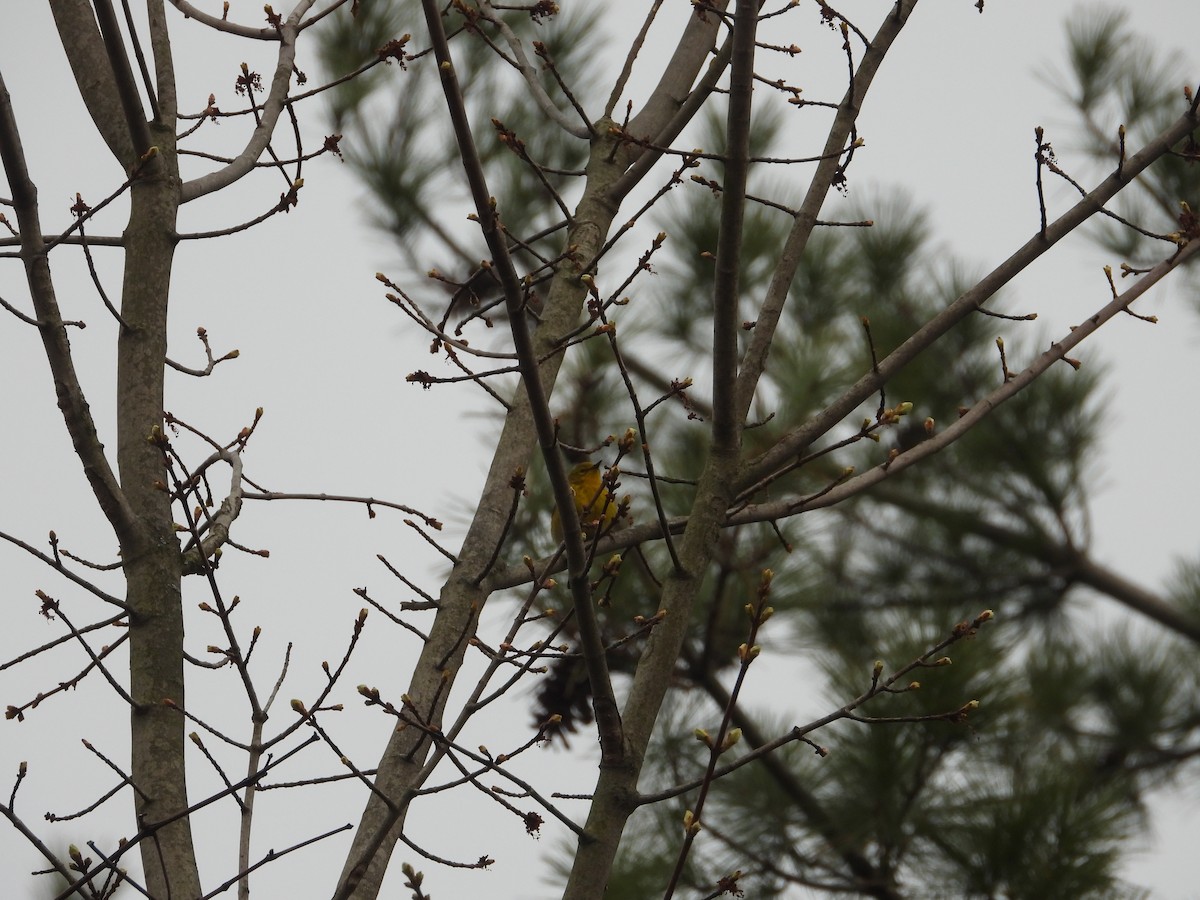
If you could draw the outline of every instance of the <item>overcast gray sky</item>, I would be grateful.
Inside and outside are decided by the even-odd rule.
[[[262,406],[267,414],[251,447],[247,469],[274,489],[375,495],[416,506],[448,521],[446,545],[456,549],[492,446],[482,400],[465,390],[425,392],[402,382],[407,371],[432,365],[425,337],[405,327],[372,276],[398,257],[368,226],[361,190],[340,164],[325,159],[309,166],[300,207],[247,235],[181,246],[173,293],[171,356],[190,365],[202,364],[195,327],[205,325],[217,354],[237,346],[243,357],[201,381],[170,376],[168,408],[214,435],[230,437]],[[1041,124],[1070,168],[1070,113],[1038,72],[1062,58],[1064,20],[1077,6],[1052,0],[989,0],[982,16],[969,0],[925,0],[887,62],[859,125],[866,145],[853,170],[853,199],[866,199],[872,188],[901,186],[930,211],[935,234],[951,254],[987,269],[1030,237],[1037,224],[1031,160],[1033,127]],[[1097,555],[1134,580],[1160,587],[1179,555],[1195,555],[1200,481],[1183,459],[1198,442],[1195,302],[1174,283],[1156,289],[1146,306],[1161,322],[1115,321],[1077,355],[1112,364],[1112,427],[1105,446],[1105,487],[1094,500]],[[439,566],[393,513],[369,522],[360,508],[254,507],[237,526],[239,542],[272,550],[270,562],[227,554],[224,571],[268,629],[258,653],[278,661],[287,640],[297,641],[285,698],[310,696],[320,682],[319,661],[338,658],[360,601],[349,589],[364,585],[393,591],[374,554],[402,560],[435,590]],[[7,477],[0,479],[0,530],[38,543],[51,528],[80,556],[110,562],[117,550],[69,449],[36,335],[5,313],[0,318],[0,453]],[[0,12],[0,62],[40,188],[46,231],[65,228],[76,190],[94,204],[120,183],[108,156],[89,130],[43,3],[10,2]],[[89,801],[110,783],[105,769],[80,760],[79,737],[104,738],[104,751],[120,758],[127,726],[93,718],[111,698],[97,678],[47,704],[24,723],[0,722],[0,791],[23,758],[35,764],[22,809],[35,822],[46,807],[63,814]],[[535,845],[508,826],[459,844],[458,811],[417,806],[413,823],[430,825],[430,848],[470,859],[484,852],[498,859],[492,874],[462,876],[424,864],[434,896],[528,897],[537,885],[528,861],[552,849],[557,832]],[[1107,291],[1100,266],[1119,263],[1079,237],[1012,285],[1013,306],[1035,308],[1053,333],[1088,315]],[[111,447],[112,331],[77,254],[59,252],[53,262],[64,315],[89,322],[71,337],[92,406]],[[230,89],[240,60],[269,73],[272,47],[204,33],[175,15],[183,107],[199,111],[211,91],[226,109],[241,105]],[[1129,876],[1166,900],[1195,897],[1192,855],[1200,829],[1180,811],[1195,791],[1160,800],[1161,825]],[[59,634],[37,616],[33,589],[63,587],[13,549],[0,547],[6,629],[0,629],[0,658]],[[1193,85],[1199,73],[1200,4],[1169,0],[1118,3],[1133,12],[1135,25],[1161,47],[1187,49]],[[257,213],[276,202],[282,182],[265,176],[253,187],[185,208],[181,231],[217,227]],[[77,652],[0,674],[3,703],[17,703],[83,666]],[[352,683],[403,683],[389,635],[369,629]],[[790,39],[809,52],[797,62],[810,97],[819,89],[821,56],[814,15]],[[214,880],[231,875],[233,836],[215,823],[233,818],[226,807],[204,838]],[[9,884],[37,865],[12,831],[0,827],[1,878]],[[361,765],[373,765],[386,724],[381,721],[346,739]],[[308,835],[312,809],[272,797],[297,826],[276,831],[273,847]],[[0,260],[0,297],[28,309],[20,264]],[[331,824],[357,820],[360,798],[333,798],[319,810]],[[100,272],[114,294],[119,286],[120,259],[114,251],[97,251]],[[544,753],[537,764],[546,771],[581,772],[590,787],[590,765],[570,769],[561,754]],[[120,203],[91,230],[117,234],[125,216]],[[262,4],[234,1],[232,17],[257,23]],[[640,0],[610,3],[622,26],[644,6]],[[199,646],[220,636],[199,616],[189,626]],[[206,129],[233,148],[242,132],[227,123]],[[865,31],[886,3],[846,3],[862,8]],[[227,696],[192,696],[197,709],[218,709]],[[668,0],[665,20],[690,14],[684,0]],[[302,42],[300,66],[315,78],[318,67]],[[211,790],[212,777],[194,766],[197,789]],[[64,826],[62,844],[86,832]],[[199,585],[188,585],[190,601],[204,599]],[[423,30],[414,6],[412,33]]]

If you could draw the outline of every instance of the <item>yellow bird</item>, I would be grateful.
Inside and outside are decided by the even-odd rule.
[[[585,537],[593,537],[598,529],[606,531],[617,515],[618,502],[603,481],[599,465],[589,460],[575,465],[567,475],[577,512]],[[551,529],[554,539],[561,542],[564,536],[557,507],[551,516]]]

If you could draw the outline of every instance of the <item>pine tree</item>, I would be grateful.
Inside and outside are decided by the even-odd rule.
[[[1,838],[37,857],[35,881],[62,896],[439,896],[465,871],[474,886],[460,893],[538,893],[538,872],[489,842],[543,836],[563,900],[606,896],[1141,897],[1120,866],[1148,824],[1153,793],[1195,773],[1200,561],[1185,561],[1165,595],[1119,574],[1098,558],[1092,525],[1098,452],[1116,427],[1091,337],[1113,319],[1144,330],[1143,297],[1170,276],[1194,280],[1199,250],[1196,83],[1181,89],[1175,65],[1099,14],[1071,27],[1070,76],[1055,75],[1078,136],[1037,128],[1018,245],[978,272],[941,246],[913,183],[867,188],[862,160],[876,160],[870,113],[908,31],[949,21],[916,15],[918,0],[859,2],[850,13],[822,1],[494,5],[487,0],[299,0],[284,12],[228,7],[217,16],[188,1],[30,3],[0,33],[0,162],[9,475],[0,542],[37,575],[5,562],[3,586],[27,597],[20,624],[1,631],[10,787],[0,793]],[[1041,304],[1014,291],[1060,241],[1084,229],[1128,260],[1057,330],[1033,319]],[[358,197],[333,192],[345,221],[326,215],[288,247],[215,243],[270,223],[290,234],[344,150],[398,259],[373,281],[349,261]],[[199,327],[204,365],[174,356],[182,307],[226,316],[221,328],[245,328],[253,349],[215,351]],[[21,39],[56,33],[82,105],[36,106],[67,84]],[[420,406],[392,406],[394,320],[430,352],[400,363]],[[959,149],[955,103],[929,105],[946,120],[918,137],[938,167]],[[402,516],[407,540],[354,528],[337,514],[257,509],[365,511],[357,525]],[[199,391],[174,389],[255,354],[270,363]],[[326,83],[309,87],[305,52],[325,31]],[[302,113],[326,99],[343,135],[319,133]],[[228,64],[233,95],[183,94]],[[259,62],[222,60],[229,38],[256,43]],[[490,459],[478,497],[463,497],[474,459]],[[388,584],[362,586],[364,543]],[[353,284],[378,290],[378,307],[352,308]],[[485,408],[479,440],[458,440],[463,421]],[[28,867],[2,844],[6,885]],[[310,479],[303,493],[274,489],[287,473]]]
[[[1169,610],[1151,609],[1089,556],[1088,496],[1101,440],[1103,371],[1056,368],[938,456],[937,466],[917,467],[833,508],[829,517],[731,527],[718,542],[640,785],[644,794],[702,777],[707,756],[690,735],[694,722],[720,720],[746,629],[745,598],[754,595],[760,570],[786,546],[786,561],[775,570],[770,600],[781,628],[770,650],[800,657],[794,686],[778,685],[772,693],[802,692],[835,707],[858,693],[876,658],[892,664],[922,657],[952,623],[992,608],[1000,623],[955,649],[952,667],[925,662],[879,715],[887,724],[847,724],[712,783],[704,855],[689,857],[680,882],[703,892],[737,870],[736,886],[755,897],[794,896],[795,887],[876,897],[1125,897],[1139,893],[1119,880],[1119,865],[1146,823],[1146,796],[1188,766],[1198,718],[1200,596],[1184,577]],[[975,281],[964,267],[932,248],[930,223],[909,196],[894,188],[859,204],[844,226],[824,229],[808,244],[758,400],[761,424],[745,432],[748,458],[774,445],[788,425],[815,415],[847,380],[890,351]],[[680,373],[705,357],[720,206],[719,168],[700,155],[680,167],[695,183],[652,213],[671,241],[652,263],[660,278],[634,283],[619,316],[625,374],[689,410],[655,429],[665,514],[685,514],[701,459],[706,403],[645,361],[665,358]],[[892,452],[911,450],[992,388],[1000,371],[994,336],[1037,326],[979,315],[967,320],[885,385],[854,441],[810,450],[792,471],[745,494],[746,501],[773,496],[814,496]],[[1098,166],[1120,153],[1098,123],[1116,118],[1131,148],[1159,131],[1177,106],[1169,71],[1115,13],[1077,19],[1067,30],[1071,80],[1061,93],[1077,112]],[[569,446],[595,448],[629,416],[619,370],[608,344],[598,338],[576,346],[557,387],[560,435]],[[691,801],[681,795],[633,816],[606,897],[636,899],[660,894],[678,857],[678,823]],[[626,643],[631,616],[648,617],[670,562],[662,545],[647,543],[624,553],[618,577],[599,581],[611,670],[633,672],[637,647]],[[747,297],[764,293],[794,198],[783,178],[759,174],[748,194],[773,200],[750,205],[742,231],[741,286]],[[589,730],[592,720],[587,677],[569,621],[552,635],[568,653],[550,664],[536,695],[534,720],[562,715],[561,736]],[[1121,211],[1124,218],[1173,230],[1180,197],[1196,197],[1200,175],[1190,143],[1151,174]],[[386,187],[392,168],[424,183],[398,156],[371,150],[360,164],[381,208],[422,204],[413,191]],[[543,512],[553,501],[535,473],[531,500],[520,508],[515,542],[553,553]],[[1147,634],[1090,622],[1088,595],[1106,594],[1161,625]],[[791,727],[779,714],[736,705],[731,718],[751,750]],[[559,71],[581,63],[595,22],[569,21],[552,32]],[[1096,237],[1133,264],[1157,258],[1145,234],[1113,223]],[[753,121],[751,156],[779,156],[783,120],[767,107]],[[537,223],[538,186],[519,183],[519,160],[501,175],[507,202]],[[724,114],[713,110],[696,141],[716,160],[725,153]],[[937,714],[960,707],[965,697],[980,701],[967,726]],[[394,119],[406,142],[424,141],[407,113]],[[621,484],[644,484],[645,471],[620,461]],[[357,95],[334,102],[340,121],[365,103]],[[565,879],[574,850],[564,845],[559,859]],[[501,95],[506,122],[520,117]]]

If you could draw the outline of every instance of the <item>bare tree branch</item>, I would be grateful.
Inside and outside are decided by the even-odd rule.
[[[1200,120],[1195,111],[1189,109],[1133,157],[1129,158],[1121,170],[1113,173],[1070,209],[1047,227],[1045,235],[1036,235],[971,288],[879,362],[878,371],[867,374],[812,419],[789,432],[775,447],[748,463],[743,478],[744,487],[784,464],[788,458],[800,453],[841,421],[921,352],[986,301],[1024,269],[1089,218],[1148,166],[1167,153],[1196,128]]]
[[[46,355],[52,371],[56,390],[66,426],[98,503],[118,535],[132,533],[134,516],[107,460],[73,363],[68,337],[59,309],[43,240],[37,203],[37,190],[29,175],[18,129],[7,90],[0,75],[0,155],[12,195],[22,242],[21,253]]]
[[[138,155],[123,116],[115,80],[91,5],[85,0],[51,0],[50,7],[80,93],[96,127],[116,159],[126,171],[132,168]]]
[[[275,69],[262,110],[261,118],[245,147],[232,164],[183,184],[180,203],[185,203],[226,187],[252,171],[269,144],[279,117],[286,103],[295,60],[295,42],[300,21],[316,0],[301,0],[287,19],[281,23],[277,35],[280,45]]]
[[[866,95],[888,51],[904,27],[916,6],[917,0],[901,0],[885,19],[852,76],[847,92],[839,107],[825,144],[823,153],[794,223],[781,251],[766,295],[757,315],[751,340],[746,350],[737,379],[737,403],[741,416],[747,415],[763,371],[781,314],[806,246],[816,225],[821,207],[850,158],[840,156],[852,133]]]
[[[559,110],[540,83],[536,69],[530,62],[525,52],[523,42],[517,37],[487,0],[479,0],[479,7],[490,22],[497,27],[512,52],[530,95],[538,107],[548,119],[572,136],[587,141],[591,136],[589,123],[575,121]]]

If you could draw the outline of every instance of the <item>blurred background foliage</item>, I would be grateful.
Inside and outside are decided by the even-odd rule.
[[[748,897],[806,896],[1076,898],[1144,896],[1118,877],[1123,855],[1143,845],[1147,792],[1195,776],[1200,743],[1200,662],[1194,641],[1130,614],[1109,615],[1079,578],[1091,535],[1088,506],[1102,434],[1104,372],[1061,364],[936,457],[827,512],[726,530],[695,606],[694,630],[667,701],[641,788],[650,792],[700,775],[707,755],[691,730],[718,722],[762,568],[774,568],[773,619],[761,637],[765,656],[792,659],[782,682],[753,685],[734,717],[750,749],[863,693],[875,659],[898,669],[987,607],[998,615],[984,634],[952,648],[953,665],[915,672],[921,688],[873,700],[864,715],[909,717],[954,710],[971,698],[982,703],[967,723],[841,724],[813,735],[828,757],[796,743],[715,783],[704,817],[704,854],[692,854],[684,881],[702,895],[735,869]],[[750,459],[814,413],[971,284],[976,273],[934,243],[932,226],[902,186],[883,186],[846,223],[818,230],[799,269],[744,441]],[[437,86],[428,67],[411,66],[400,81],[352,80],[335,94],[330,112],[371,199],[375,217],[415,276],[435,267],[479,310],[497,294],[477,265],[485,250],[467,209]],[[716,250],[719,194],[685,177],[648,215],[669,240],[608,313],[619,321],[622,352],[643,406],[670,393],[672,380],[697,372],[697,385],[649,414],[650,439],[668,515],[686,513],[707,427],[702,364],[710,350],[711,251]],[[543,122],[518,79],[494,80],[494,47],[505,47],[494,25],[479,22],[453,42],[489,178],[511,232],[526,241],[518,263],[533,272],[561,251],[551,184],[568,208],[588,147]],[[881,406],[914,405],[897,423],[799,466],[745,500],[814,495],[851,466],[863,470],[924,439],[1003,379],[995,338],[1026,348],[1046,345],[1037,325],[978,314],[924,352],[835,435],[847,438]],[[1067,24],[1068,71],[1054,76],[1098,171],[1114,164],[1118,121],[1136,148],[1179,109],[1178,62],[1136,36],[1122,14],[1091,8]],[[553,398],[566,444],[591,449],[635,424],[609,341],[586,330],[569,352]],[[511,9],[503,19],[520,37],[545,41],[561,75],[587,109],[597,109],[603,9],[572,3],[568,12],[541,20]],[[660,893],[678,852],[686,796],[644,809],[632,820],[608,897],[637,900]],[[749,193],[772,200],[748,206],[741,282],[750,320],[791,219],[777,205],[797,202],[794,173],[763,165],[753,168]],[[1163,161],[1121,198],[1120,214],[1159,234],[1177,229],[1181,199],[1200,210],[1200,166],[1181,155]],[[627,550],[616,584],[604,586],[603,622],[613,642],[633,632],[632,616],[652,616],[667,558],[661,544]],[[324,43],[324,64],[334,74],[355,68],[403,30],[406,4],[375,2],[340,23]],[[589,740],[590,700],[581,664],[569,654],[553,663],[535,692],[529,722],[561,713],[563,739]],[[545,481],[534,470],[506,554],[545,557],[554,551]],[[1094,232],[1099,243],[1137,267],[1164,257],[1171,245],[1112,222]],[[637,522],[655,517],[638,455],[622,459],[619,494],[631,493]],[[1170,601],[1200,624],[1200,561],[1181,563]],[[752,154],[767,155],[782,142],[784,121],[769,105],[756,112]],[[678,144],[721,153],[723,113],[717,108]],[[602,295],[633,270],[642,246],[602,262],[597,281]],[[524,140],[543,177],[495,139],[494,116]],[[640,644],[614,646],[613,671],[632,671]],[[705,159],[693,172],[720,183],[720,163]],[[562,110],[571,107],[554,78],[542,80]],[[568,614],[555,642],[574,649]],[[550,594],[547,604],[569,607],[564,595]]]
[[[1067,71],[1046,70],[1045,77],[1074,112],[1077,125],[1070,150],[1082,149],[1091,155],[1100,171],[1120,155],[1120,137],[1113,123],[1124,125],[1126,147],[1140,147],[1177,114],[1188,74],[1184,52],[1159,45],[1137,32],[1126,11],[1098,6],[1066,21]],[[1200,140],[1194,133],[1192,141],[1139,177],[1137,192],[1124,192],[1113,211],[1153,233],[1149,235],[1107,219],[1096,227],[1098,242],[1134,267],[1144,268],[1160,259],[1171,246],[1160,237],[1180,230],[1181,201],[1187,202],[1194,214],[1200,214],[1198,191]],[[1196,265],[1189,265],[1188,274],[1193,288],[1199,288]]]

